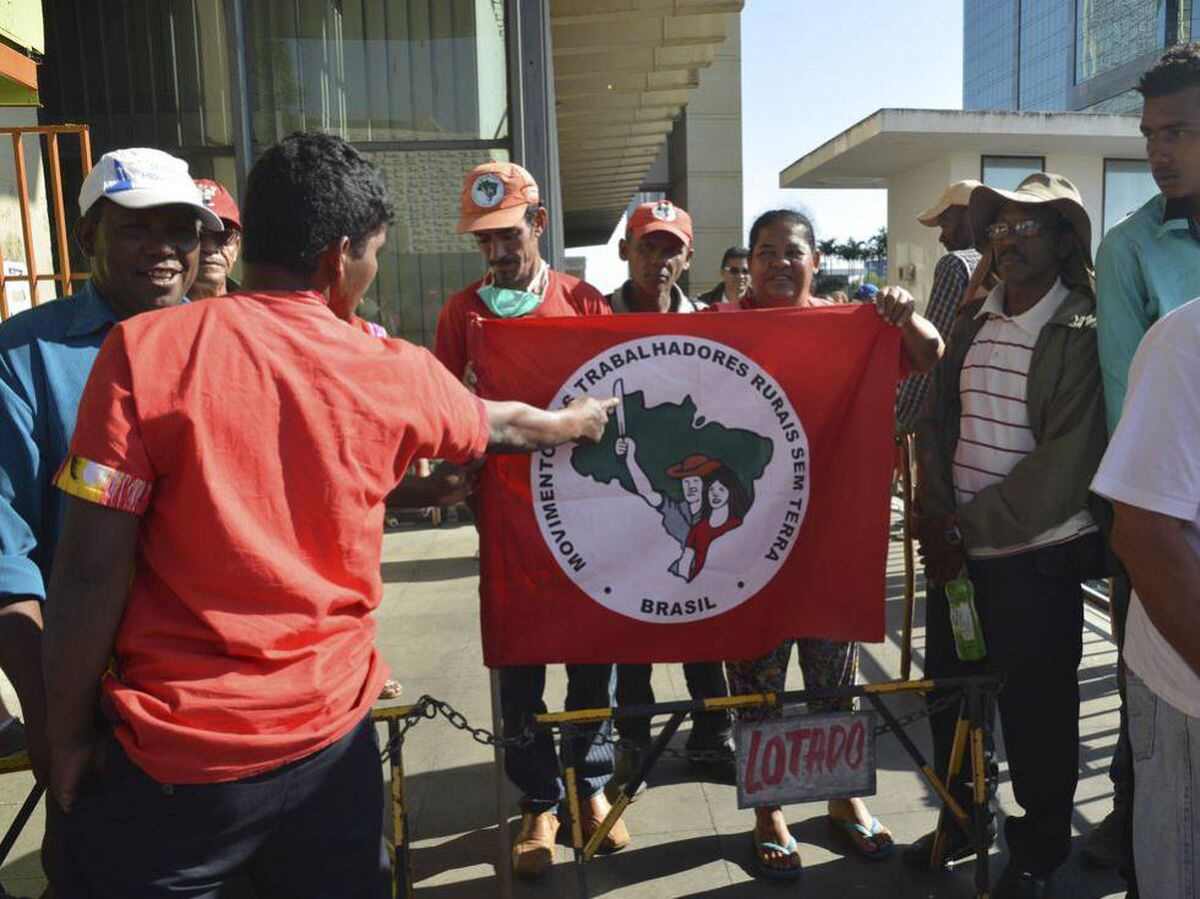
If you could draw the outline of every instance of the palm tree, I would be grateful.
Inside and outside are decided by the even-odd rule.
[[[867,251],[867,247],[866,242],[851,237],[837,247],[835,255],[849,262],[855,262],[863,260]]]
[[[888,236],[886,227],[881,227],[870,239],[867,243],[869,254],[867,258],[877,260],[886,259],[888,254]]]

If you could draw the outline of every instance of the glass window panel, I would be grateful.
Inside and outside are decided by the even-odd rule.
[[[1029,175],[1044,170],[1044,160],[1040,157],[996,156],[983,156],[982,179],[984,184],[1003,190],[1014,190]]]
[[[1104,232],[1140,207],[1159,191],[1151,175],[1148,162],[1144,160],[1110,160],[1104,161],[1104,194],[1103,227]]]
[[[247,0],[247,41],[249,45],[254,138],[259,145],[270,144],[295,129],[321,128],[357,141],[420,140],[486,140],[507,138],[507,69],[503,0],[345,0],[337,5],[324,0]]]
[[[1018,0],[964,0],[964,17],[963,66],[964,76],[963,105],[965,109],[1014,109],[1016,89],[1016,78]]]
[[[39,117],[43,123],[88,122],[94,157],[118,147],[152,146],[186,159],[194,177],[216,177],[236,192],[233,162],[231,99],[229,93],[229,43],[226,32],[223,0],[56,0],[45,7],[47,55],[39,77],[44,105]],[[81,183],[78,141],[60,141],[65,196],[76,196]],[[70,240],[73,270],[86,270],[87,263]],[[66,202],[69,229],[77,216],[77,204]]]
[[[1077,0],[1076,31],[1076,82],[1081,83],[1112,70],[1145,54],[1153,52],[1169,44],[1188,40],[1191,32],[1191,0]],[[1168,23],[1172,26],[1173,34],[1167,35]]]
[[[379,277],[359,310],[362,317],[381,323],[390,334],[432,347],[440,310],[446,298],[484,275],[483,261],[470,235],[456,235],[462,178],[469,169],[483,162],[510,158],[505,150],[452,150],[388,151],[366,150],[367,158],[379,168],[393,195],[398,218],[380,255]]]
[[[1143,98],[1139,92],[1132,89],[1087,107],[1086,111],[1095,113],[1140,115],[1143,107]]]
[[[1067,109],[1070,84],[1070,6],[1061,0],[1022,0],[1020,15],[1020,49],[1019,108],[1023,110],[1055,111]]]

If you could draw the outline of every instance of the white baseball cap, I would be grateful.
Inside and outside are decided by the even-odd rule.
[[[138,209],[177,204],[189,205],[195,208],[206,229],[224,231],[224,225],[219,216],[204,204],[202,193],[190,176],[187,162],[160,150],[149,148],[126,148],[105,153],[86,176],[78,196],[82,216],[102,197],[127,208]]]

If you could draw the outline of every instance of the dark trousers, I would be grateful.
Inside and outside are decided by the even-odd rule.
[[[650,704],[655,701],[651,680],[652,666],[648,664],[618,664],[617,669],[616,701],[618,706]],[[726,697],[729,693],[722,662],[718,662],[683,663],[684,674],[689,694],[693,700]],[[715,748],[724,746],[731,739],[731,720],[728,711],[722,710],[692,713],[693,727],[687,744],[691,748]],[[651,721],[649,717],[617,719],[617,732],[622,739],[641,745],[649,745]]]
[[[379,745],[373,724],[367,718],[339,741],[305,758],[260,776],[226,783],[183,785],[162,784],[150,778],[130,760],[115,737],[108,737],[106,768],[82,790],[70,813],[58,811],[62,842],[56,895],[71,899],[150,897],[220,897],[236,876],[245,871],[262,897],[390,897],[390,870],[382,829],[384,797]]]
[[[1063,545],[1039,549],[1009,557],[968,562],[968,570],[975,589],[975,600],[988,655],[982,662],[963,662],[957,658],[945,593],[932,584],[927,592],[926,675],[934,678],[1000,671],[1006,679],[997,703],[1015,798],[1026,814],[1008,818],[1004,831],[1014,867],[1047,875],[1069,856],[1073,800],[1078,778],[1079,726],[1079,695],[1077,673],[1082,654],[1083,599],[1080,583],[1094,567],[1101,545],[1099,536],[1092,534]],[[945,774],[958,713],[953,709],[931,716],[937,771]],[[958,801],[969,804],[969,765],[964,765],[964,773],[951,788]],[[994,777],[989,777],[989,800],[994,807]]]
[[[552,736],[544,730],[538,732],[532,744],[525,748],[509,748],[504,753],[506,775],[522,791],[521,810],[539,813],[553,810],[566,798]],[[517,737],[530,725],[533,716],[548,711],[544,698],[546,666],[518,666],[499,669],[504,737]],[[577,735],[561,739],[562,767],[575,765],[581,799],[586,799],[602,790],[613,772],[613,748],[607,739],[598,745],[590,739],[599,733],[607,738],[611,733],[611,720],[599,725],[579,725]],[[567,695],[563,708],[568,711],[611,707],[613,699],[613,665],[567,665]]]

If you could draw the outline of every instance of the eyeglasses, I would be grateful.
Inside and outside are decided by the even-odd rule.
[[[1035,236],[1050,227],[1045,223],[1031,218],[1013,223],[993,223],[983,230],[989,241],[996,242],[1003,240],[1011,235],[1015,239],[1021,240]]]
[[[721,267],[724,272],[741,276],[749,276],[749,267],[742,268],[725,265]]]
[[[236,228],[228,227],[221,231],[217,231],[209,229],[202,229],[201,236],[202,243],[223,248],[229,246],[240,239],[240,233]]]

